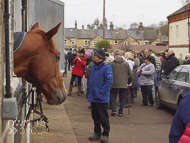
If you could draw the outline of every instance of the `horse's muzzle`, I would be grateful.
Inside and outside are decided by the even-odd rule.
[[[66,99],[66,92],[59,90],[55,90],[53,93],[52,99],[47,100],[47,103],[51,105],[55,105],[62,104]]]

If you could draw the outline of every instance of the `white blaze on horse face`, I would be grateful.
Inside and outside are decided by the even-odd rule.
[[[67,88],[66,90],[64,82],[63,80],[63,85],[66,92],[66,97],[67,95]]]

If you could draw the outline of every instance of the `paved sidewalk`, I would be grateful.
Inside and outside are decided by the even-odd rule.
[[[37,123],[35,123],[34,129],[32,137],[32,143],[78,143],[74,132],[67,114],[63,104],[59,105],[49,105],[46,103],[46,99],[44,97],[42,104],[44,115],[46,115],[48,117],[49,123],[48,122],[50,132],[46,132],[46,128],[45,123],[39,123],[37,127]]]

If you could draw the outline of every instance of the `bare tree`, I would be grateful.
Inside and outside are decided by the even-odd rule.
[[[138,29],[138,25],[139,26],[136,22],[134,22],[130,24],[130,29]]]

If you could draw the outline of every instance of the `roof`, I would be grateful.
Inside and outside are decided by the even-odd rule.
[[[97,32],[98,31],[94,30],[88,29],[90,30],[77,30],[77,38],[82,39],[92,39],[96,37],[97,36]]]
[[[144,30],[143,33],[144,40],[152,40],[157,38],[157,35],[156,30]]]
[[[127,36],[130,36],[136,40],[139,40],[144,39],[143,34],[144,33],[138,30],[127,30]]]
[[[184,12],[190,8],[190,3],[186,5],[176,11],[168,16],[169,17],[176,15],[180,13]]]
[[[124,30],[116,30],[112,31],[112,38],[115,39],[123,39],[127,38],[127,32]]]
[[[168,36],[161,36],[161,42],[168,42]]]
[[[164,46],[149,45],[112,45],[112,49],[126,49],[127,46],[128,49],[132,49],[131,48],[135,51],[140,51],[146,49],[151,49],[157,51],[155,52],[159,52],[167,50],[169,47],[168,45]]]
[[[106,29],[105,32],[105,39],[112,39],[112,32],[111,31]],[[97,37],[98,35],[102,37],[103,37],[103,29],[98,29],[97,32]]]
[[[77,30],[74,28],[65,28],[65,37],[72,38],[76,38],[77,36]]]

